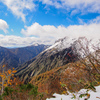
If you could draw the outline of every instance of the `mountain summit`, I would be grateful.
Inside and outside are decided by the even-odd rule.
[[[59,39],[59,40],[55,42],[55,44],[51,46],[42,52],[34,58],[20,66],[20,67],[17,68],[18,72],[15,74],[18,75],[22,80],[27,81],[29,81],[32,77],[40,74],[50,70],[54,68],[56,68],[64,65],[71,62],[74,62],[80,59],[80,57],[84,57],[88,55],[89,55],[89,51],[92,51],[93,53],[92,43],[94,43],[93,41],[89,40],[88,39],[84,37],[79,37],[81,38],[75,39],[66,37],[62,39]],[[87,50],[85,53],[84,49]]]

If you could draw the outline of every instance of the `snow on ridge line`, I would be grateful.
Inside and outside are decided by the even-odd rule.
[[[62,38],[64,39],[59,39],[59,40],[55,42],[56,43],[45,50],[45,51],[49,50],[53,48],[59,49],[57,50],[60,51],[66,48],[69,48],[73,42],[74,43],[77,39],[76,38],[66,37]]]
[[[69,93],[69,95],[65,94],[67,95],[62,94],[62,95],[54,93],[53,96],[55,96],[55,98],[48,98],[45,100],[84,100],[86,97],[79,98],[79,95],[85,93],[86,93],[87,89],[81,89],[78,93]],[[87,100],[100,100],[100,85],[95,87],[96,88],[96,92],[94,92],[91,90],[89,90],[88,94],[90,94],[90,98]],[[77,99],[72,99],[73,95],[74,94],[75,94],[76,98]]]
[[[100,43],[99,42],[100,42],[100,39],[99,38],[94,38],[94,39],[86,38],[86,37],[77,37],[78,38],[64,37],[64,38],[58,40],[58,41],[55,42],[55,44],[46,49],[45,51],[51,50],[49,50],[54,48],[57,49],[58,51],[60,51],[66,48],[72,47],[71,46],[75,41],[77,41],[79,38],[84,38],[84,41],[81,42],[85,42],[83,44],[85,46],[86,45],[85,43],[86,43],[85,39],[87,39],[89,41],[92,40],[91,43],[89,44],[89,48],[91,52],[94,52],[92,45],[96,46],[99,43],[98,47],[100,48]],[[80,47],[77,47],[80,48]],[[78,45],[79,46],[79,45]]]

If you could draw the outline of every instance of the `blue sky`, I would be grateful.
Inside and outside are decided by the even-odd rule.
[[[85,36],[88,38],[96,38],[100,37],[100,0],[0,0],[0,46],[9,47],[18,47],[31,45],[36,43],[43,44],[53,44],[57,39],[62,38],[66,36],[73,37],[71,38],[76,38],[81,36]]]

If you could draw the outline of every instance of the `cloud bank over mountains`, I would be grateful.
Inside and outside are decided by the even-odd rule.
[[[35,43],[47,44],[51,44],[50,45],[54,43],[55,41],[56,40],[60,38],[62,38],[66,36],[74,38],[82,37],[84,36],[90,39],[99,39],[100,37],[100,23],[98,24],[94,23],[87,25],[88,24],[80,25],[71,25],[67,27],[61,26],[56,27],[52,25],[43,25],[43,26],[38,23],[34,23],[30,26],[25,26],[25,28],[21,30],[21,33],[25,36],[23,37],[11,35],[9,36],[10,35],[3,36],[5,35],[0,35],[0,45],[3,46],[9,47],[10,45],[10,47],[13,46],[24,46],[31,45]]]
[[[28,27],[29,26],[25,26],[25,29],[23,29],[22,28],[21,33],[27,36],[34,36],[38,38],[40,37],[44,39],[45,39],[45,38],[49,40],[51,38],[58,39],[66,36],[70,36],[74,38],[74,37],[78,37],[85,36],[88,38],[90,37],[91,38],[98,38],[99,35],[100,37],[99,33],[100,34],[99,30],[100,26],[100,24],[95,24],[95,23],[87,25],[88,24],[80,25],[71,25],[67,27],[61,26],[56,27],[52,25],[44,25],[42,26],[38,23],[33,23],[32,25]]]
[[[20,33],[17,34],[21,34],[21,36],[15,35],[14,34],[15,31],[14,30],[8,22],[5,21],[7,20],[1,19],[0,20],[0,31],[1,29],[4,33],[5,34],[0,34],[0,46],[10,47],[17,46],[24,46],[31,45],[36,43],[47,44],[53,44],[57,39],[62,38],[66,36],[74,38],[85,36],[88,38],[94,38],[98,39],[100,36],[100,0],[0,0],[0,2],[4,4],[10,12],[19,19],[21,19],[24,24],[24,28],[20,28]],[[97,17],[94,18],[89,20],[88,23],[84,22],[84,20],[80,18],[78,18],[78,20],[80,24],[70,24],[66,26],[62,25],[62,22],[60,25],[56,26],[52,24],[51,25],[47,24],[42,25],[38,22],[32,22],[31,25],[27,25],[26,23],[27,17],[29,14],[29,12],[35,12],[40,5],[38,4],[41,3],[44,8],[44,9],[48,10],[48,8],[52,7],[58,10],[64,11],[64,13],[69,14],[69,16],[77,15],[78,14],[83,15],[87,15],[87,13],[97,13]],[[9,33],[8,29],[10,29],[13,34],[11,35],[9,35]],[[66,17],[67,19],[67,14]],[[69,13],[70,11],[70,15]],[[45,20],[44,18],[43,20]],[[49,18],[48,20],[50,20]]]

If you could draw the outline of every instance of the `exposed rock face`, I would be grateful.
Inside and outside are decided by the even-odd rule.
[[[63,39],[65,40],[62,39],[57,42],[52,46],[48,48],[42,52],[37,56],[30,61],[29,61],[17,68],[18,72],[15,74],[17,75],[22,79],[20,80],[24,80],[26,82],[30,80],[31,78],[32,77],[40,74],[50,70],[54,68],[56,68],[64,65],[70,62],[73,62],[77,60],[77,56],[73,51],[72,44],[72,40],[71,43],[68,43],[68,40],[66,43],[66,38]]]
[[[42,52],[37,56],[31,60],[25,63],[16,69],[19,71],[15,74],[17,75],[21,78],[19,79],[26,81],[24,82],[30,81],[32,77],[40,74],[50,70],[54,68],[56,68],[64,65],[70,62],[74,62],[80,59],[81,58],[85,57],[89,54],[91,50],[93,51],[89,42],[86,38],[82,37],[78,39],[74,39],[66,37],[62,39],[59,39],[59,40],[55,42],[56,43]]]

